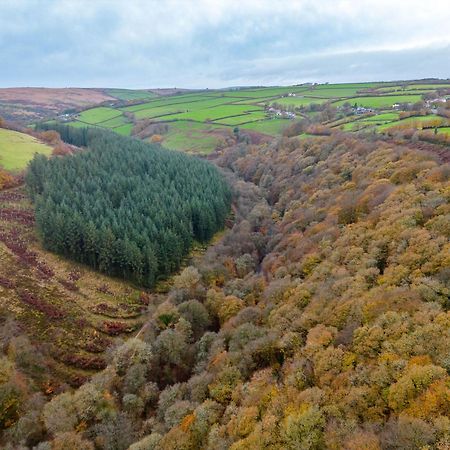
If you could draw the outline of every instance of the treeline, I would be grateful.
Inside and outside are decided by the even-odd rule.
[[[35,202],[37,227],[46,248],[91,266],[104,273],[129,279],[146,286],[152,286],[157,278],[166,276],[177,269],[190,248],[193,240],[206,241],[222,227],[230,206],[230,192],[227,185],[215,167],[204,161],[176,152],[171,152],[154,145],[123,137],[107,131],[92,129],[78,129],[56,124],[39,127],[58,131],[64,141],[79,146],[86,146],[90,150],[68,157],[50,159],[37,154],[28,168],[26,182]]]

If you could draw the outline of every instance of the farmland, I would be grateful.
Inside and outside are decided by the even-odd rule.
[[[35,153],[49,154],[52,152],[52,148],[40,142],[31,136],[14,131],[0,128],[0,166],[7,170],[14,171],[24,169],[27,164],[33,157]]]
[[[153,93],[148,91],[135,90],[123,89],[107,89],[106,92],[107,94],[120,100],[126,100],[124,101],[133,100],[137,100],[151,98],[157,96]]]
[[[140,124],[164,124],[165,130],[157,139],[168,148],[201,154],[206,154],[223,144],[236,128],[256,134],[278,136],[293,122],[304,119],[316,123],[322,123],[329,127],[346,131],[356,131],[368,128],[383,132],[392,126],[417,125],[417,120],[400,121],[399,112],[417,105],[424,105],[424,97],[440,99],[450,85],[442,82],[429,84],[420,82],[381,83],[308,84],[291,86],[236,88],[221,90],[185,91],[163,96],[150,91],[139,91],[108,89],[103,92],[122,100],[117,103],[108,103],[73,114],[65,121],[75,127],[93,126],[107,128],[126,136],[135,135],[144,127]],[[334,120],[328,120],[319,113],[325,110],[333,110]],[[139,138],[150,139],[155,132],[139,133]],[[355,113],[356,108],[367,110],[362,116]]]

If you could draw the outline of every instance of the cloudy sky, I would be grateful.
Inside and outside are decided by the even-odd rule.
[[[450,0],[169,0],[0,0],[0,87],[29,86],[68,87],[121,87],[134,88],[169,87],[210,88],[243,85],[268,85],[298,83],[308,81],[325,82],[392,80],[431,77],[450,78]]]

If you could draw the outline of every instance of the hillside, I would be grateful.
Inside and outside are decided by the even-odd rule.
[[[28,163],[33,157],[35,153],[49,155],[53,150],[50,146],[46,145],[30,135],[11,130],[0,128],[0,168],[10,171],[15,172],[25,169]]]
[[[128,101],[149,99],[159,96],[175,93],[179,90],[140,90],[120,89],[68,88],[20,87],[22,88],[0,88],[0,116],[8,120],[25,124],[52,117],[69,112],[73,112],[106,102]]]
[[[26,182],[36,206],[36,223],[43,243],[46,248],[92,267],[106,274],[131,280],[141,286],[152,287],[158,279],[166,277],[178,269],[195,241],[206,243],[222,228],[230,207],[230,195],[229,188],[216,168],[208,162],[177,152],[171,152],[159,146],[120,136],[112,132],[96,129],[79,129],[63,126],[57,128],[66,142],[88,148],[70,157],[49,159],[37,154],[27,170]]]
[[[435,155],[376,137],[340,136],[305,138],[287,138],[258,146],[241,143],[215,156],[217,164],[225,169],[234,188],[235,225],[223,237],[176,278],[168,294],[149,298],[148,320],[137,337],[114,349],[107,369],[77,390],[64,392],[47,403],[29,400],[31,394],[17,380],[22,370],[19,356],[3,376],[20,420],[9,424],[7,438],[15,445],[51,441],[53,448],[150,449],[326,449],[447,449],[450,437],[449,318],[449,168]],[[5,352],[21,355],[10,341],[5,338]]]
[[[189,93],[181,92],[161,98],[140,99],[129,97],[129,101],[114,102],[58,118],[73,127],[99,127],[109,129],[123,135],[131,135],[156,142],[161,142],[168,148],[200,154],[207,154],[214,150],[228,147],[235,139],[258,143],[263,139],[281,135],[294,123],[303,123],[303,134],[323,134],[323,129],[319,132],[317,125],[325,127],[328,131],[371,132],[390,134],[410,130],[424,132],[423,139],[449,143],[450,115],[449,110],[450,84],[449,80],[411,80],[396,82],[325,84],[307,84],[288,86],[243,88],[198,91]]]

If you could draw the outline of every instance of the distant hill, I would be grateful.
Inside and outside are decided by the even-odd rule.
[[[66,111],[82,109],[109,101],[125,100],[148,99],[154,97],[173,94],[185,90],[175,89],[136,90],[122,89],[96,88],[56,88],[34,87],[20,87],[18,88],[6,88],[0,89],[0,115],[8,120],[24,123],[29,123],[46,118],[52,117]]]
[[[77,128],[84,127],[99,127],[112,130],[119,134],[162,143],[166,148],[199,154],[207,154],[216,149],[224,148],[234,141],[258,143],[263,139],[282,135],[291,124],[301,122],[300,133],[317,134],[318,126],[329,133],[343,131],[347,132],[368,131],[386,134],[396,134],[400,131],[411,130],[420,131],[422,140],[446,142],[450,139],[450,83],[446,80],[435,80],[431,81],[417,80],[411,81],[366,83],[309,84],[286,86],[233,88],[215,90],[209,89],[188,92],[165,90],[141,91],[110,89],[106,91],[109,95],[115,95],[118,100],[58,117],[58,120]],[[430,129],[436,136],[429,136]]]

